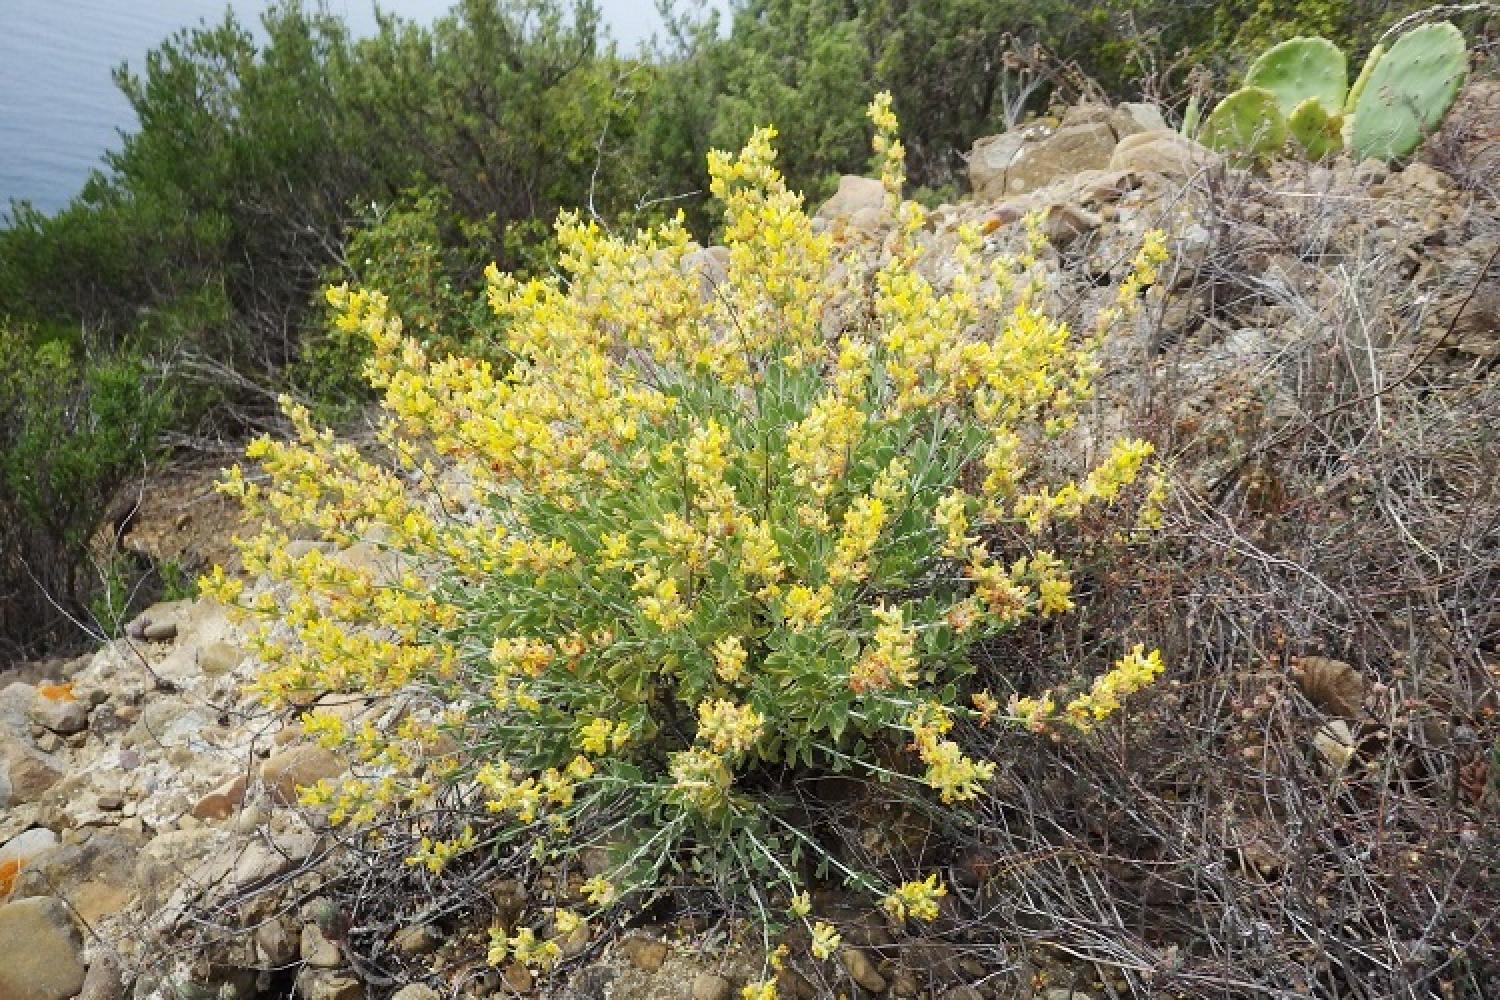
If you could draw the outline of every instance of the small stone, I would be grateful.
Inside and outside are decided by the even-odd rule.
[[[66,1000],[77,995],[83,987],[86,973],[81,957],[82,941],[65,905],[54,897],[34,897],[0,905],[0,942],[4,942],[4,961],[0,963],[0,996],[8,1000]]]
[[[442,939],[429,924],[419,924],[406,927],[396,933],[392,943],[398,952],[409,957],[427,954],[437,949]]]
[[[647,938],[636,936],[622,940],[619,945],[619,951],[637,968],[646,972],[656,972],[661,968],[668,954],[668,949],[665,943]]]
[[[105,793],[96,797],[96,807],[102,812],[114,812],[122,810],[124,803],[122,796],[117,793]]]
[[[174,640],[178,632],[177,622],[169,621],[152,622],[148,621],[141,628],[141,638],[147,641],[162,642]]]
[[[1055,987],[1047,990],[1044,995],[1044,1000],[1092,1000],[1091,995],[1082,991],[1066,987]]]
[[[983,994],[973,986],[968,984],[962,984],[946,991],[941,995],[940,1000],[984,1000]]]
[[[352,976],[327,970],[308,967],[299,972],[295,984],[298,995],[305,1000],[363,1000],[365,993],[363,986]]]
[[[191,815],[200,820],[224,820],[235,812],[243,802],[246,786],[245,776],[241,774],[199,798],[191,810]]]
[[[30,715],[33,722],[55,733],[65,736],[82,732],[88,725],[90,704],[73,696],[70,685],[48,686],[38,690],[58,690],[58,694],[54,696],[38,696],[32,704]]]
[[[518,993],[527,993],[534,987],[534,978],[525,965],[516,962],[508,965],[505,970],[504,977],[506,984],[514,991]]]
[[[888,987],[886,979],[878,972],[869,957],[863,951],[853,948],[844,948],[840,954],[841,961],[855,983],[863,989],[873,993],[883,993]]]
[[[316,924],[309,923],[304,925],[301,932],[299,952],[302,959],[306,964],[315,968],[339,968],[344,962],[338,945],[327,938]]]
[[[257,956],[262,964],[273,967],[279,967],[289,965],[297,955],[298,944],[288,931],[286,923],[280,919],[270,919],[255,928],[253,935],[253,940]]]
[[[244,660],[245,654],[243,650],[233,644],[225,642],[213,642],[198,651],[198,665],[202,672],[211,676],[220,675],[230,672]]]
[[[122,1000],[125,995],[125,987],[119,961],[109,952],[100,953],[90,964],[78,1000]]]
[[[391,1000],[440,1000],[440,994],[433,988],[424,984],[413,983],[402,987],[392,995]]]
[[[288,747],[271,755],[261,766],[260,777],[273,801],[282,805],[292,805],[298,801],[297,788],[313,785],[322,780],[330,780],[342,774],[345,769],[343,762],[331,751],[315,744],[301,744]]]
[[[38,750],[22,737],[0,731],[0,808],[38,801],[52,786],[62,779],[63,773],[51,757]]]
[[[729,1000],[732,994],[732,985],[726,978],[715,973],[703,972],[695,977],[692,988],[692,1000]]]
[[[267,811],[258,805],[251,805],[241,810],[235,817],[233,827],[237,833],[250,834],[259,829],[268,820]]]
[[[920,985],[915,977],[909,970],[901,969],[895,973],[891,980],[890,987],[892,995],[899,998],[909,998],[916,997],[920,991]]]

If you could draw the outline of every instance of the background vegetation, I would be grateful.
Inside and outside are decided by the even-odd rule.
[[[707,238],[705,152],[739,146],[757,123],[776,121],[789,185],[817,198],[839,174],[868,168],[869,130],[862,112],[876,90],[890,89],[907,128],[908,174],[914,187],[952,193],[962,187],[963,154],[976,137],[1000,130],[1022,113],[1086,92],[1181,101],[1193,66],[1224,76],[1268,40],[1312,30],[1339,40],[1356,60],[1389,22],[1419,5],[1409,0],[1107,0],[1084,9],[1064,0],[735,0],[726,23],[691,1],[665,4],[669,29],[650,53],[624,57],[609,41],[590,0],[464,0],[430,28],[386,16],[374,37],[354,39],[338,19],[291,0],[267,12],[259,35],[232,16],[166,39],[139,68],[116,74],[139,123],[68,207],[50,216],[16,203],[0,233],[0,318],[7,352],[0,445],[0,529],[29,539],[24,546],[5,537],[0,593],[14,610],[0,625],[0,640],[25,651],[53,645],[88,604],[90,545],[122,483],[175,446],[212,444],[274,417],[266,401],[285,388],[335,411],[358,399],[358,354],[329,334],[317,288],[333,277],[385,287],[431,344],[485,341],[485,318],[472,289],[484,262],[538,272],[551,263],[550,225],[559,208],[577,207],[615,227],[652,222],[677,209]],[[65,567],[38,578],[36,566]]]

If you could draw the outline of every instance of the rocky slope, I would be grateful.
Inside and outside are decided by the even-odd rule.
[[[240,692],[256,667],[233,623],[211,602],[187,601],[153,607],[98,652],[0,677],[0,823],[0,1000],[297,994],[314,1000],[560,991],[576,996],[726,998],[755,971],[714,939],[672,940],[663,926],[632,931],[603,952],[585,939],[589,966],[558,982],[538,982],[519,965],[490,971],[413,905],[407,923],[389,927],[391,949],[411,972],[405,981],[372,972],[343,944],[346,929],[319,890],[340,843],[318,819],[295,806],[295,787],[338,774],[338,758],[301,740],[294,719],[266,712]],[[1060,119],[978,142],[970,165],[974,199],[932,213],[926,267],[941,279],[960,223],[979,222],[997,253],[1014,243],[1018,218],[1038,210],[1055,248],[1050,263],[1055,308],[1082,316],[1107,294],[1147,228],[1166,227],[1174,254],[1166,279],[1175,292],[1163,312],[1106,345],[1107,371],[1099,424],[1116,426],[1148,416],[1177,428],[1188,475],[1209,484],[1235,461],[1221,443],[1236,431],[1234,401],[1254,396],[1266,414],[1292,405],[1286,365],[1290,345],[1337,304],[1357,259],[1394,262],[1404,288],[1405,335],[1432,346],[1433,363],[1491,372],[1500,354],[1500,283],[1483,275],[1500,234],[1495,193],[1500,87],[1476,86],[1429,158],[1394,171],[1375,164],[1279,164],[1260,177],[1228,170],[1217,157],[1164,128],[1154,107],[1079,108]],[[841,988],[903,997],[940,990],[953,997],[1021,995],[1032,987],[1021,974],[1001,975],[952,955],[926,970],[881,957],[878,927],[844,952]],[[879,182],[847,177],[818,216],[843,241],[878,247],[887,225]],[[347,713],[380,724],[382,708],[349,703]],[[360,563],[376,558],[369,546],[356,546],[339,557]],[[171,536],[149,509],[139,522]]]

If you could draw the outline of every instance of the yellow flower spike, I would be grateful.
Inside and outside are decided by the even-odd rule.
[[[938,876],[935,872],[922,881],[907,881],[883,899],[883,908],[900,922],[912,919],[928,922],[935,920],[939,914],[938,900],[947,894],[947,888],[938,883]]]

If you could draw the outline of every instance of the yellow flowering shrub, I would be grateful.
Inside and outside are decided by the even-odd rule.
[[[1089,331],[1074,331],[1042,310],[1036,225],[1020,257],[989,256],[977,229],[960,232],[957,275],[939,288],[916,269],[924,210],[900,199],[902,154],[886,96],[872,108],[894,227],[873,273],[818,230],[774,167],[773,129],[759,130],[739,155],[711,154],[712,192],[723,204],[728,277],[714,284],[688,264],[695,247],[680,221],[626,238],[566,214],[557,226],[562,276],[523,281],[490,269],[488,299],[506,334],[504,372],[479,359],[427,356],[378,292],[332,288],[328,299],[373,346],[367,374],[384,399],[380,461],[288,409],[296,437],[252,444],[263,478],[232,469],[224,483],[266,527],[241,545],[246,569],[277,584],[247,588],[218,572],[202,586],[261,615],[259,694],[272,703],[310,706],[327,691],[401,697],[379,732],[313,707],[303,719],[307,733],[350,754],[354,778],[305,789],[304,800],[354,822],[401,809],[414,816],[453,792],[495,818],[478,845],[526,842],[540,860],[608,846],[611,866],[581,887],[596,910],[707,859],[753,896],[765,921],[778,911],[808,922],[810,910],[796,858],[820,850],[784,807],[772,774],[847,771],[914,781],[944,805],[974,799],[994,771],[951,738],[954,720],[1007,718],[990,692],[966,690],[968,648],[1031,617],[1066,614],[1075,603],[1068,568],[1043,542],[1049,525],[1119,501],[1151,456],[1148,444],[1122,440],[1075,480],[1047,481],[1042,456],[1090,396],[1098,338],[1135,309],[1164,251],[1151,237],[1115,302]],[[1062,710],[1048,699],[1017,700],[1011,717],[1035,726],[1097,720],[1159,671],[1159,657],[1140,651]],[[898,919],[933,920],[944,890],[934,877],[901,885],[832,865]],[[496,931],[491,954],[550,963],[557,950],[529,929]],[[473,828],[454,841],[423,840],[410,862],[438,870],[477,843]],[[817,956],[833,955],[839,939],[831,925],[807,923]],[[906,753],[904,775],[890,770],[892,753]],[[329,554],[354,545],[364,559]]]

